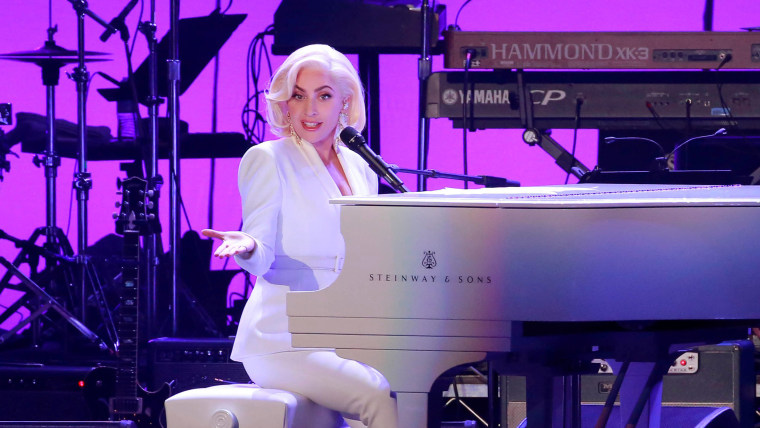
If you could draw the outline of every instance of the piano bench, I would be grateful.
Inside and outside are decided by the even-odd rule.
[[[265,389],[253,384],[229,384],[188,390],[178,393],[165,401],[167,428],[334,428],[343,426],[343,421],[339,414],[316,404],[301,395],[281,390]]]

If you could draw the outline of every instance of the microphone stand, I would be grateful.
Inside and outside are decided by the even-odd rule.
[[[179,94],[180,72],[179,47],[179,0],[171,0],[171,55],[168,61],[169,87],[169,99],[168,103],[171,126],[171,141],[172,147],[170,164],[170,242],[171,284],[172,294],[171,301],[172,323],[172,334],[176,335],[178,331],[178,310],[177,306],[180,250],[179,248],[180,220],[179,204],[180,184],[179,139]]]
[[[419,170],[425,170],[427,167],[427,160],[429,149],[430,119],[426,117],[425,113],[426,105],[426,91],[427,81],[431,73],[432,65],[430,41],[431,35],[431,12],[429,0],[423,0],[421,8],[422,19],[421,40],[421,55],[418,61],[419,99],[419,119],[418,162],[417,166]],[[419,175],[417,185],[418,191],[422,191],[426,190],[426,181],[424,175]]]
[[[713,29],[714,0],[706,0],[705,7],[703,15],[703,31],[712,31]]]
[[[465,183],[470,182],[489,188],[504,187],[519,187],[520,183],[518,182],[499,177],[481,175],[477,176],[448,173],[432,170],[406,169],[394,165],[390,165],[391,169],[395,172],[416,174],[420,177],[429,178],[443,178],[464,181]]]
[[[155,17],[156,1],[150,0],[150,21],[141,23],[138,30],[146,36],[149,49],[148,63],[149,67],[149,96],[144,102],[148,109],[148,133],[150,145],[148,158],[146,162],[146,171],[148,178],[148,190],[154,192],[156,202],[160,197],[160,189],[163,184],[163,179],[158,172],[158,161],[159,157],[158,148],[158,108],[162,101],[158,94],[158,61]],[[156,226],[151,234],[145,236],[144,242],[148,267],[146,279],[148,297],[146,306],[147,322],[147,337],[154,337],[155,333],[154,328],[156,324],[158,295],[157,284],[159,262],[160,236],[160,223],[156,222]],[[154,207],[157,215],[158,206]]]
[[[530,89],[525,81],[525,73],[523,69],[517,69],[517,89],[520,112],[520,116],[522,124],[525,129],[522,138],[525,143],[531,146],[537,145],[553,158],[556,162],[566,173],[571,174],[580,179],[590,172],[590,169],[581,162],[572,154],[565,149],[553,138],[547,130],[539,129],[534,126],[534,122],[533,101]]]

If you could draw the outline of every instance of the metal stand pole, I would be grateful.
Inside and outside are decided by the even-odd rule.
[[[703,31],[712,31],[713,29],[714,4],[714,0],[706,0],[706,2],[703,17]]]
[[[159,192],[164,180],[158,173],[158,110],[161,100],[158,96],[157,82],[158,76],[158,64],[155,16],[156,2],[151,0],[150,5],[150,21],[141,23],[140,30],[147,38],[149,50],[149,95],[145,103],[148,108],[150,151],[146,167],[148,179],[148,189],[153,191],[155,195],[155,200],[159,200]],[[157,333],[155,329],[157,317],[157,306],[158,296],[157,283],[159,262],[158,255],[161,247],[159,223],[156,221],[157,229],[151,234],[144,237],[146,255],[148,262],[148,268],[146,279],[148,297],[146,306],[147,322],[146,334],[150,337],[154,337]],[[157,214],[157,205],[155,209]]]
[[[77,95],[77,116],[79,149],[78,168],[73,184],[77,194],[78,220],[78,238],[77,253],[79,258],[83,258],[87,247],[88,239],[87,229],[88,219],[87,205],[89,190],[92,186],[91,175],[87,170],[86,118],[86,93],[89,76],[85,63],[84,17],[87,6],[86,1],[72,1],[77,14],[78,42],[78,65],[74,70],[73,79],[76,83]],[[79,264],[80,300],[80,319],[84,324],[86,321],[86,266],[81,259]]]
[[[86,117],[86,107],[87,85],[90,77],[85,64],[85,48],[84,19],[85,13],[105,28],[112,30],[112,26],[88,9],[87,0],[70,0],[77,14],[78,42],[78,65],[74,70],[72,78],[76,83],[77,95],[77,118],[79,151],[78,168],[73,185],[77,192],[78,220],[78,246],[77,259],[79,275],[81,314],[80,312],[81,322],[86,322],[85,318],[87,298],[86,288],[87,278],[87,260],[85,253],[88,243],[88,234],[87,230],[88,220],[87,205],[89,190],[92,186],[91,174],[87,170]]]
[[[381,153],[380,136],[380,123],[379,96],[380,92],[379,87],[379,55],[376,53],[359,53],[359,71],[361,78],[365,85],[366,89],[366,97],[365,102],[367,110],[367,124],[365,133],[369,145],[375,153]]]
[[[60,159],[55,150],[55,88],[59,82],[60,68],[64,62],[55,62],[45,61],[37,63],[42,67],[42,77],[43,83],[46,87],[46,105],[48,141],[47,149],[43,153],[42,160],[35,157],[34,162],[37,166],[43,165],[46,182],[46,224],[45,229],[46,249],[53,252],[57,252],[63,247],[69,246],[67,239],[62,231],[56,227],[56,191],[57,169],[60,165]],[[57,29],[51,25],[47,30],[49,39],[45,42],[45,47],[51,50],[57,48],[53,36]]]
[[[43,67],[43,80],[47,89],[46,94],[47,116],[48,144],[47,150],[43,154],[43,162],[45,171],[46,183],[46,241],[50,250],[54,252],[53,246],[58,247],[54,230],[56,227],[56,189],[57,167],[60,166],[60,158],[56,155],[55,148],[55,86],[58,84],[60,67]],[[49,28],[49,38],[48,42],[53,43],[52,34],[54,30]]]
[[[178,271],[180,252],[179,244],[180,228],[180,207],[179,203],[180,185],[179,138],[179,94],[180,72],[179,47],[179,0],[171,0],[171,55],[168,61],[169,79],[169,112],[170,116],[172,149],[170,175],[170,233],[171,257],[172,317],[172,334],[176,335],[178,331],[178,319],[177,296],[179,275]]]
[[[427,161],[429,145],[430,119],[426,117],[425,113],[426,103],[426,93],[427,81],[431,73],[432,64],[430,44],[431,22],[429,0],[423,0],[421,9],[422,17],[422,47],[421,56],[418,62],[418,76],[420,85],[419,100],[419,121],[418,158],[418,169],[423,170],[427,170]],[[426,177],[419,175],[417,182],[417,191],[425,191],[427,182]]]

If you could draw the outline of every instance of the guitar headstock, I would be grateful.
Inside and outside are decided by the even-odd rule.
[[[116,221],[116,233],[122,235],[128,232],[136,232],[141,235],[153,234],[157,224],[157,218],[156,214],[157,210],[156,196],[153,190],[148,189],[148,182],[138,177],[131,177],[125,180],[117,182],[117,187],[121,187],[122,201],[116,205],[121,211],[117,214],[113,214]]]

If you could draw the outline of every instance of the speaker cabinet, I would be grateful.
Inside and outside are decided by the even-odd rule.
[[[248,383],[250,380],[242,364],[229,359],[232,346],[232,339],[202,338],[197,339],[175,338],[159,338],[149,341],[148,348],[150,363],[149,368],[151,389],[155,390],[165,383],[172,382],[172,394],[195,388],[207,387],[224,383]]]

